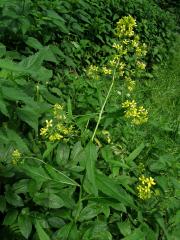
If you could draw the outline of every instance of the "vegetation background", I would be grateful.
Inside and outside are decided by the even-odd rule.
[[[114,239],[133,240],[145,239],[150,240],[178,240],[180,236],[180,215],[179,200],[180,196],[179,173],[180,143],[179,106],[180,48],[179,25],[180,7],[178,1],[152,0],[56,0],[52,1],[48,0],[0,0],[0,178],[0,235],[2,240],[30,239],[35,240],[108,240]],[[122,54],[121,61],[126,64],[124,72],[126,78],[133,76],[133,80],[127,83],[136,85],[132,93],[128,90],[131,85],[127,85],[121,76],[112,81],[113,75],[105,68],[116,53],[113,43],[124,44],[122,38],[116,42],[117,21],[131,15],[136,21],[135,35],[139,37],[139,41],[147,46],[147,54],[141,58],[147,69],[140,71],[135,67],[136,56],[133,55],[133,50],[127,45],[127,52]],[[143,105],[148,112],[148,121],[141,125],[134,125],[123,107],[125,100],[130,101],[132,96],[139,106]],[[113,83],[110,95],[106,94]],[[150,188],[143,188],[146,183]]]

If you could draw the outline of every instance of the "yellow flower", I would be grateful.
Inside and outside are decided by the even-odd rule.
[[[148,177],[150,178],[147,178],[146,183],[147,183],[149,188],[153,185],[155,185],[156,184],[153,178],[152,177]]]
[[[130,101],[128,100],[123,103],[122,102],[122,107],[126,109],[125,112],[125,117],[128,118],[132,119],[132,123],[136,125],[140,125],[146,122],[147,122],[148,119],[147,114],[148,116],[148,111],[146,109],[145,110],[143,106],[137,107],[137,105],[135,101],[135,100]]]
[[[40,131],[40,135],[42,136],[46,136],[48,132],[48,129],[46,128],[41,128]]]
[[[13,151],[12,154],[12,164],[15,165],[16,165],[21,157],[21,152],[17,149]]]
[[[21,157],[21,154],[19,150],[17,149],[12,152],[12,157],[18,159]]]
[[[90,77],[97,80],[99,79],[98,73],[99,69],[97,66],[92,65],[91,64],[87,70],[86,69],[86,74]]]
[[[55,133],[51,135],[50,134],[49,139],[50,141],[54,141],[63,139],[63,135],[62,135],[58,133]]]
[[[144,70],[146,66],[146,64],[142,62],[138,61],[137,62],[137,67],[142,70]]]
[[[112,70],[107,68],[108,67],[104,67],[103,66],[102,71],[105,75],[110,75],[112,72]]]
[[[120,19],[117,23],[116,31],[116,35],[119,37],[123,37],[121,36],[127,37],[125,36],[130,37],[134,35],[134,33],[133,29],[136,25],[136,20],[131,16],[126,16],[128,17],[124,17]]]
[[[152,177],[148,177],[150,178],[144,176],[143,174],[140,178],[139,176],[139,180],[140,182],[137,187],[138,195],[139,198],[143,200],[149,199],[152,195],[152,193],[153,193],[151,189],[153,185],[155,185],[156,184],[153,178]]]
[[[46,123],[46,127],[47,129],[51,127],[52,127],[52,118],[51,120],[47,120],[45,121]]]

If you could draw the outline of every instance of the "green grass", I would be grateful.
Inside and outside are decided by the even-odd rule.
[[[163,138],[161,140],[172,147],[177,147],[179,141],[180,133],[179,123],[180,117],[179,112],[180,114],[180,66],[180,37],[178,34],[177,41],[175,47],[174,54],[171,58],[169,62],[166,63],[164,67],[159,68],[154,71],[154,78],[146,81],[142,84],[141,81],[138,85],[137,90],[137,97],[143,100],[144,105],[148,108],[149,112],[149,126],[148,130],[152,132],[155,138],[159,137]]]

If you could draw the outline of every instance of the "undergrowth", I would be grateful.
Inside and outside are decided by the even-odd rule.
[[[168,43],[161,38],[162,45],[159,49],[156,36],[156,27],[154,27],[154,40],[157,46],[155,53],[145,36],[150,34],[146,26],[152,24],[145,21],[144,26],[145,34],[142,34],[136,19],[129,15],[121,18],[116,24],[111,41],[109,55],[98,65],[90,64],[91,55],[88,60],[88,66],[84,65],[80,73],[67,64],[71,61],[63,54],[66,68],[62,72],[57,67],[62,64],[62,53],[55,42],[47,46],[43,46],[37,39],[28,37],[26,41],[27,45],[21,53],[10,51],[5,45],[5,41],[0,46],[1,50],[0,69],[0,115],[1,119],[0,136],[0,201],[1,223],[0,234],[2,239],[63,240],[146,240],[178,240],[180,233],[179,219],[180,214],[179,205],[180,192],[179,187],[179,161],[180,155],[178,147],[180,134],[179,121],[179,79],[180,71],[179,67],[180,55],[178,55],[180,38],[178,36],[174,57],[165,67],[157,70],[153,64],[154,72],[149,73],[148,70],[152,63],[146,56],[150,50],[150,57],[156,56],[162,62],[162,56],[166,55]],[[19,7],[28,12],[28,21],[25,21],[23,31],[19,37],[26,38],[23,34],[28,33],[28,22],[34,18],[40,22],[36,29],[38,33],[42,33],[44,24],[48,22],[49,29],[59,27],[65,34],[69,31],[66,27],[62,18],[54,11],[50,11],[40,1],[38,6],[31,1],[24,1],[23,5]],[[37,15],[33,12],[29,20],[29,8],[42,7],[47,16]],[[10,12],[12,5],[4,1],[6,7],[0,5],[6,21],[10,16]],[[71,9],[71,4],[61,1],[67,19],[66,9]],[[152,1],[152,8],[156,17],[159,8],[154,6]],[[62,10],[58,8],[58,1],[51,5],[58,11]],[[89,6],[88,2],[78,1],[85,8]],[[130,5],[128,10],[134,12],[134,4]],[[161,33],[165,36],[162,23]],[[11,22],[5,21],[5,28]],[[81,20],[88,21],[80,14]],[[47,37],[45,45],[51,40]],[[74,7],[75,1],[69,1]],[[165,15],[160,10],[163,20]],[[34,55],[32,48],[37,50]],[[138,7],[143,1],[138,1]],[[80,26],[74,25],[81,31]],[[140,8],[140,17],[143,12]],[[72,43],[79,48],[76,42]],[[4,34],[2,39],[7,39]],[[18,47],[22,45],[17,43]]]

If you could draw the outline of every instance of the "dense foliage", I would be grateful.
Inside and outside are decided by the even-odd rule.
[[[134,240],[144,239],[153,240],[158,239],[177,240],[179,235],[179,184],[177,179],[179,167],[178,161],[179,157],[178,147],[179,127],[176,105],[178,105],[177,79],[170,76],[167,80],[156,69],[170,54],[169,48],[173,45],[177,28],[174,15],[164,10],[154,0],[120,1],[107,0],[69,0],[65,1],[1,0],[0,5],[0,116],[1,121],[0,132],[0,210],[1,222],[0,235],[2,240],[16,239],[51,240],[108,240],[115,239]],[[174,85],[172,92],[165,87],[170,78],[169,86]],[[161,105],[160,97],[162,97],[165,110]],[[179,58],[171,66],[178,65]],[[156,85],[160,92],[153,89]],[[168,113],[170,102],[172,107]],[[178,75],[180,69],[176,69]]]

